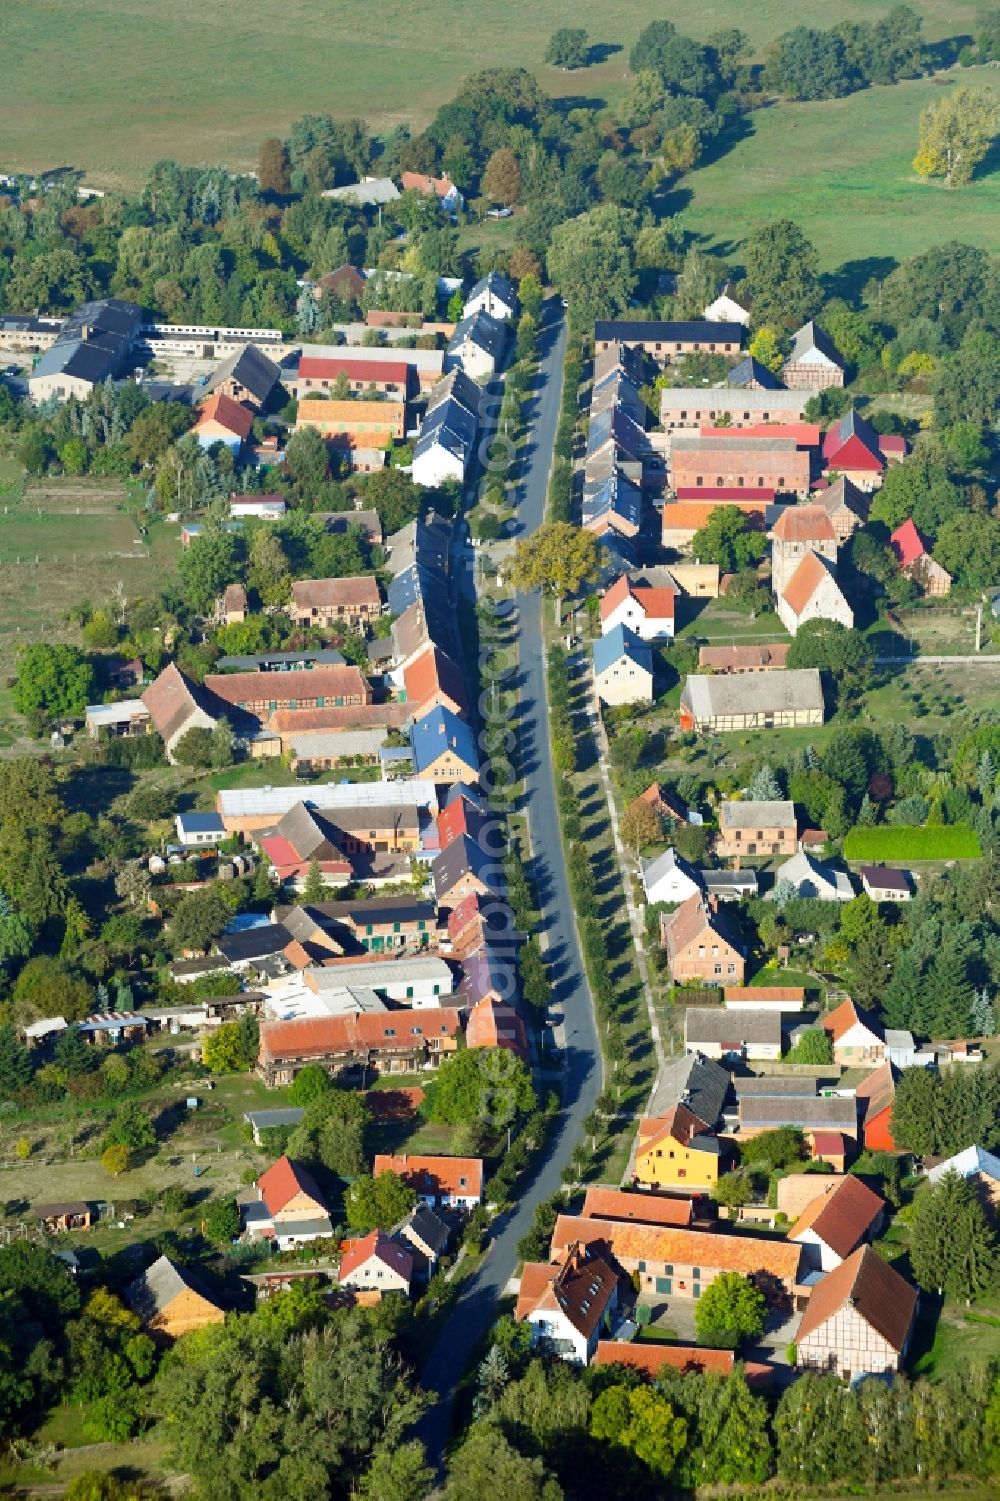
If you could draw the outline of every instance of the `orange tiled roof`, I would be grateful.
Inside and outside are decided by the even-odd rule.
[[[453,661],[435,645],[429,643],[404,669],[404,681],[408,705],[419,707],[432,698],[435,693],[441,693],[451,700],[461,713],[466,703],[466,697],[463,673]]]
[[[825,564],[817,554],[808,551],[795,570],[782,596],[796,616],[800,615],[823,581],[831,576]]]
[[[685,1227],[690,1224],[693,1214],[693,1202],[686,1198],[669,1198],[601,1185],[588,1187],[581,1213],[584,1218],[629,1221],[652,1225]]]
[[[254,417],[251,411],[223,393],[216,393],[198,407],[199,417],[195,430],[213,421],[243,439],[247,438],[252,430]]]
[[[776,521],[772,530],[773,537],[781,541],[796,542],[835,542],[836,536],[832,522],[825,508],[818,504],[808,503],[787,507]]]
[[[257,1186],[265,1205],[272,1216],[278,1215],[295,1196],[302,1193],[315,1202],[323,1214],[327,1213],[327,1208],[316,1184],[307,1170],[284,1155],[260,1176]]]
[[[552,1238],[552,1254],[558,1255],[576,1241],[588,1243],[601,1241],[617,1259],[624,1263],[642,1260],[705,1267],[721,1271],[734,1271],[747,1275],[764,1271],[788,1283],[793,1282],[797,1275],[801,1255],[800,1246],[785,1241],[647,1225],[590,1219],[559,1214]]]
[[[709,1131],[709,1126],[684,1105],[679,1102],[661,1117],[646,1118],[640,1119],[638,1150],[644,1152],[668,1137],[686,1147],[693,1137]]]
[[[260,1029],[260,1058],[264,1064],[312,1057],[351,1055],[360,1056],[372,1051],[407,1052],[436,1038],[455,1038],[461,1031],[459,1011],[453,1007],[407,1013],[393,1012],[307,1018],[262,1023]]]
[[[432,1155],[426,1156],[379,1154],[374,1158],[373,1177],[385,1172],[394,1172],[418,1192],[481,1197],[483,1184],[483,1161],[479,1158]]]
[[[756,500],[728,500],[722,500],[670,502],[662,508],[662,526],[664,530],[680,529],[697,531],[705,526],[714,511],[723,506],[730,508],[734,506],[747,515],[763,514],[770,502],[766,499]]]

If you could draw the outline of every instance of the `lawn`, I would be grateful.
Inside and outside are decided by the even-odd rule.
[[[585,70],[568,74],[541,64],[547,38],[568,19],[560,0],[507,0],[503,6],[474,6],[467,0],[383,0],[375,26],[367,0],[344,0],[319,12],[308,0],[287,0],[278,8],[269,0],[220,0],[211,8],[192,0],[28,0],[5,0],[0,10],[0,48],[4,56],[4,86],[0,99],[0,126],[5,172],[80,165],[95,184],[136,186],[151,164],[167,154],[184,163],[251,168],[263,137],[286,133],[291,119],[311,111],[363,117],[381,130],[402,122],[421,127],[469,74],[490,66],[528,66],[551,93],[613,100],[626,86],[627,51],[642,26],[663,11],[624,0],[584,0],[573,8],[572,24],[587,27],[592,44],[605,48],[605,61]],[[725,0],[674,0],[669,16],[680,28],[701,39],[726,26],[744,27],[758,48],[793,24],[828,26],[833,19],[867,19],[890,10],[890,1],[842,0],[834,16],[821,0],[800,0],[793,17],[779,0],[761,0],[751,8]],[[953,35],[974,25],[977,0],[916,0],[931,38]],[[817,162],[831,155],[817,140]]]
[[[855,828],[847,834],[844,844],[844,857],[850,861],[879,861],[888,860],[912,862],[980,858],[982,851],[978,837],[973,830],[963,826],[949,826]]]
[[[996,1361],[1000,1356],[1000,1308],[995,1299],[980,1302],[971,1310],[946,1298],[935,1320],[932,1310],[921,1315],[916,1328],[913,1374],[940,1378],[957,1365],[967,1362]]]
[[[921,110],[959,82],[1000,90],[997,70],[981,68],[953,72],[890,87],[876,88],[838,100],[776,106],[753,114],[749,134],[722,157],[685,178],[667,206],[680,213],[685,228],[702,236],[704,244],[732,253],[755,225],[781,217],[793,218],[817,247],[823,271],[847,267],[841,278],[848,292],[856,292],[873,275],[884,276],[896,261],[953,238],[1000,251],[1000,175],[994,170],[963,190],[951,191],[916,177],[911,168]],[[841,6],[828,19],[841,18]]]
[[[157,520],[151,521],[144,537],[124,509],[124,486],[112,481],[57,479],[25,484],[9,465],[0,468],[0,556],[4,585],[0,601],[0,682],[13,671],[17,647],[38,640],[75,639],[75,631],[64,622],[68,608],[87,598],[95,605],[108,603],[120,581],[130,602],[164,585],[179,554],[178,531]],[[7,700],[0,698],[0,739],[22,729]]]

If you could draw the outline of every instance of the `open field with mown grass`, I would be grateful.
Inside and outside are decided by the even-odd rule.
[[[972,185],[955,191],[917,177],[912,170],[921,110],[961,83],[1000,91],[1000,72],[987,68],[953,70],[924,79],[868,90],[836,100],[774,106],[754,113],[746,123],[749,135],[713,162],[684,178],[668,202],[687,229],[701,235],[704,245],[738,257],[738,245],[757,224],[781,217],[793,218],[817,247],[824,272],[839,271],[838,290],[854,295],[871,276],[885,276],[894,263],[938,243],[961,239],[994,252],[1000,250],[1000,181],[995,154]],[[841,14],[838,6],[829,13],[826,24]]]
[[[37,170],[64,165],[82,166],[96,185],[135,187],[151,164],[166,155],[191,164],[224,163],[242,171],[253,166],[261,138],[286,132],[291,119],[311,111],[362,116],[381,130],[402,122],[421,128],[468,74],[496,64],[528,66],[552,94],[614,100],[624,89],[628,50],[643,25],[666,13],[662,7],[619,0],[580,0],[570,18],[558,0],[507,0],[503,5],[481,6],[462,0],[386,0],[374,13],[365,0],[344,0],[320,9],[306,0],[287,0],[279,7],[266,0],[220,0],[212,7],[184,0],[5,0],[0,9],[0,49],[4,57],[4,87],[0,95],[1,171]],[[741,7],[728,0],[675,0],[668,13],[679,29],[703,40],[724,27],[743,27],[760,53],[769,41],[795,23],[825,28],[838,19],[870,19],[889,10],[891,1],[842,0],[833,11],[820,0],[801,0],[793,15],[777,0]],[[586,70],[567,74],[541,63],[549,34],[563,24],[583,25],[604,59]],[[916,0],[930,40],[967,32],[974,26],[977,0]]]
[[[23,483],[12,467],[0,470],[0,686],[13,674],[18,647],[39,640],[77,639],[75,629],[66,625],[64,617],[69,608],[85,598],[95,605],[107,605],[120,581],[130,602],[163,587],[179,556],[178,529],[154,518],[143,537],[124,508],[125,488],[116,481],[64,479]],[[0,692],[0,733],[20,727],[9,723],[13,712],[8,699]]]

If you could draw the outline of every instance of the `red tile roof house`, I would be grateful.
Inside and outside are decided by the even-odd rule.
[[[432,643],[428,643],[424,650],[410,660],[402,673],[406,704],[411,707],[414,719],[419,719],[437,707],[444,707],[459,715],[466,715],[468,697],[463,673],[453,660]]]
[[[254,416],[250,410],[222,393],[212,396],[198,407],[199,418],[192,431],[201,446],[206,449],[220,443],[237,453],[252,432]]]
[[[437,829],[440,850],[444,850],[455,840],[465,835],[478,843],[487,819],[473,807],[463,800],[459,799],[444,808],[437,817]],[[466,900],[476,900],[475,894]]]
[[[838,1266],[863,1244],[872,1240],[884,1221],[885,1201],[857,1177],[848,1174],[828,1194],[813,1201],[788,1231],[788,1238],[804,1247],[804,1261],[807,1266],[827,1272]]]
[[[292,583],[288,612],[295,626],[326,628],[348,625],[354,630],[361,630],[373,624],[382,614],[383,606],[378,584],[374,576],[297,580]]]
[[[409,393],[409,365],[404,361],[383,361],[302,355],[300,360],[295,388],[297,397],[307,397],[315,391],[329,390],[344,375],[351,391],[359,393],[374,389],[404,402]]]
[[[924,593],[932,597],[943,597],[949,595],[952,585],[952,575],[932,558],[924,541],[911,518],[900,525],[891,535],[888,544],[902,571],[921,587]]]
[[[728,932],[725,921],[708,905],[700,894],[695,894],[672,913],[661,915],[661,942],[667,950],[671,978],[678,983],[692,981],[707,984],[741,984],[745,976],[745,959]]]
[[[258,1178],[257,1191],[267,1218],[247,1212],[246,1217],[250,1231],[269,1239],[274,1238],[282,1251],[334,1234],[328,1208],[314,1180],[302,1165],[283,1155]]]
[[[432,1208],[442,1205],[470,1210],[482,1201],[484,1169],[482,1159],[439,1155],[426,1156],[379,1154],[374,1159],[373,1176],[377,1177],[384,1172],[394,1172]]]
[[[618,1302],[618,1273],[603,1257],[580,1246],[573,1246],[560,1263],[526,1262],[523,1268],[514,1320],[531,1325],[531,1343],[571,1363],[583,1366],[590,1363],[597,1351],[600,1331],[608,1328]]]
[[[606,1185],[593,1185],[587,1188],[581,1217],[617,1221],[630,1221],[646,1224],[687,1228],[693,1220],[694,1206],[692,1198],[670,1198],[643,1191],[632,1191]]]
[[[401,184],[403,191],[415,191],[426,196],[436,196],[443,206],[451,212],[461,209],[464,205],[464,198],[454,183],[446,176],[435,178],[425,174],[407,171],[402,173]]]
[[[646,641],[669,639],[673,638],[675,626],[675,594],[672,589],[633,584],[627,574],[623,574],[604,595],[600,603],[601,634],[606,634],[619,624],[625,625]]]
[[[901,1371],[912,1333],[917,1305],[917,1291],[871,1248],[864,1245],[819,1281],[813,1289],[796,1334],[797,1365],[808,1369],[831,1372],[852,1383],[865,1377],[890,1374]]]
[[[901,453],[897,442],[881,438],[872,426],[852,407],[834,428],[829,429],[823,440],[823,471],[827,476],[843,475],[861,490],[870,491],[880,486],[888,463],[905,456],[905,444]]]
[[[476,1003],[469,1012],[466,1028],[466,1047],[471,1048],[487,1047],[506,1049],[527,1063],[529,1059],[529,1050],[523,1021],[513,1007],[502,1001],[488,995]]]
[[[413,1255],[382,1231],[374,1230],[366,1236],[348,1243],[342,1257],[339,1272],[339,1285],[357,1291],[400,1292],[409,1295],[413,1276]]]

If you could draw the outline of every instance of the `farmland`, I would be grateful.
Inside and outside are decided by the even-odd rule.
[[[209,8],[188,0],[54,0],[6,0],[0,11],[0,44],[6,60],[0,119],[4,171],[78,164],[100,185],[134,187],[152,163],[167,154],[190,164],[224,162],[239,170],[253,166],[261,137],[285,132],[292,118],[310,111],[362,116],[382,131],[402,121],[420,128],[467,74],[498,63],[530,67],[549,92],[613,101],[625,88],[627,52],[636,35],[663,8],[584,0],[574,8],[572,23],[586,28],[604,60],[581,72],[566,73],[541,65],[547,37],[568,18],[558,0],[508,0],[503,6],[473,7],[468,0],[385,0],[374,26],[365,0],[343,0],[320,15],[306,0],[288,0],[279,9],[264,0],[223,0]],[[677,0],[668,13],[678,27],[701,39],[732,24],[745,28],[758,51],[792,23],[824,27],[834,19],[869,19],[891,7],[866,0],[841,0],[835,18],[820,0],[803,0],[793,15],[776,0],[746,8],[724,0]],[[979,7],[974,0],[917,0],[930,39],[970,30]]]
[[[702,237],[704,244],[730,254],[755,224],[779,217],[793,218],[817,247],[824,271],[845,267],[842,290],[855,294],[872,275],[886,275],[893,262],[954,238],[1000,251],[1000,177],[994,172],[959,194],[916,177],[911,168],[920,110],[958,83],[1000,89],[1000,79],[995,69],[977,68],[871,90],[840,99],[804,104],[784,104],[756,112],[748,123],[751,133],[717,160],[685,177],[669,206],[680,212],[684,226]]]

